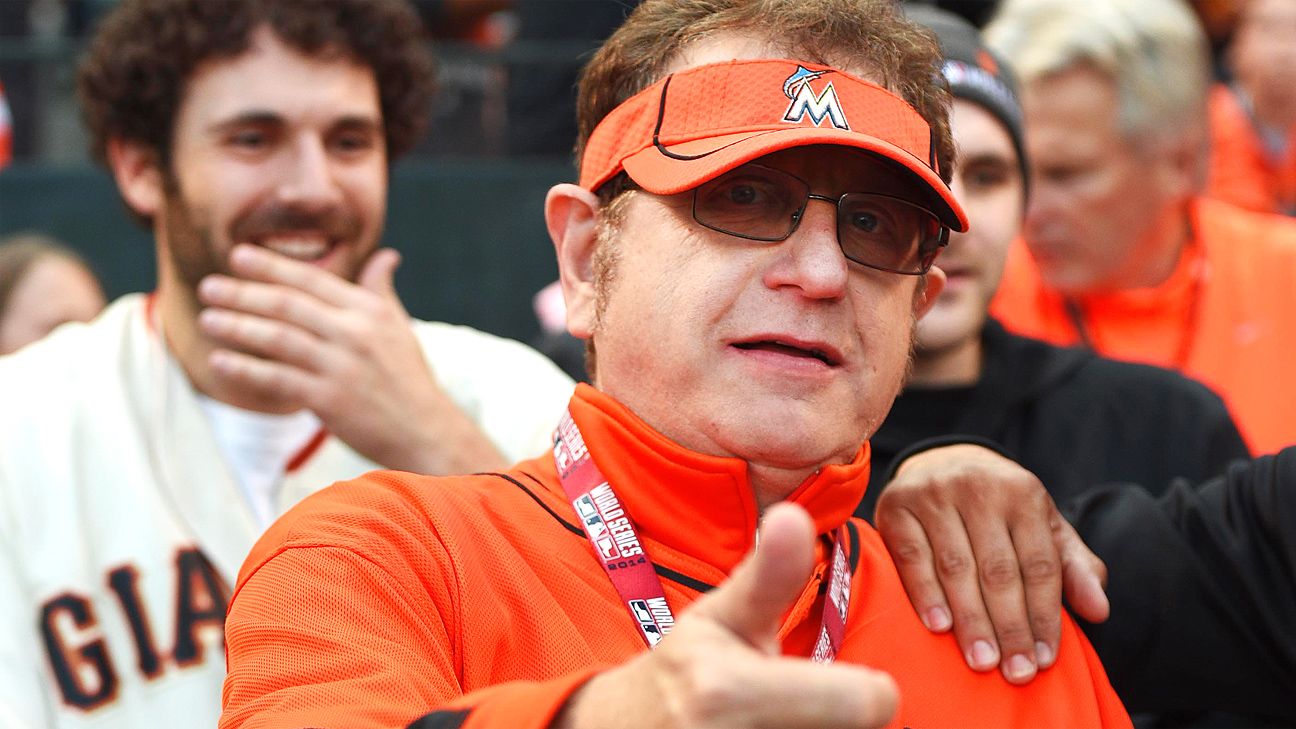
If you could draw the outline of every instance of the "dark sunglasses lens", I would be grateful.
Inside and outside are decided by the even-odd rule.
[[[799,212],[805,204],[809,190],[805,183],[792,175],[756,164],[748,164],[735,169],[697,188],[694,199],[694,217],[700,223],[713,229],[750,239],[776,241],[785,239],[792,231]]]

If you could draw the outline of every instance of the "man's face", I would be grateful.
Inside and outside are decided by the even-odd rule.
[[[1150,145],[1133,143],[1118,128],[1118,98],[1114,82],[1099,72],[1082,66],[1043,77],[1027,85],[1023,97],[1027,150],[1032,166],[1032,189],[1023,234],[1045,282],[1066,294],[1128,286],[1125,282],[1138,279],[1156,244],[1151,232],[1167,208],[1175,202],[1162,184],[1168,153]]]
[[[596,326],[598,385],[668,437],[691,449],[795,471],[850,459],[888,411],[905,373],[915,319],[925,308],[920,278],[883,272],[846,261],[838,245],[835,206],[812,200],[799,227],[786,242],[755,242],[707,229],[692,219],[690,192],[667,197],[632,191],[618,229],[605,244],[616,248],[615,272],[601,293]],[[816,146],[784,150],[757,161],[807,180],[813,192],[835,197],[845,192],[883,190],[895,174],[866,155],[837,147]],[[934,269],[926,281],[933,296],[938,292],[944,275]]]
[[[998,286],[1008,246],[1020,231],[1023,209],[1023,182],[1018,156],[1006,128],[990,113],[974,102],[955,98],[950,119],[957,149],[957,159],[952,187],[968,216],[971,226],[967,233],[952,233],[949,245],[940,255],[938,264],[947,276],[946,285],[930,311],[918,325],[918,353],[945,351],[979,337],[989,302]]]
[[[1289,119],[1296,117],[1296,40],[1296,0],[1252,0],[1246,3],[1229,51],[1234,72],[1238,80],[1259,105],[1265,107],[1267,113],[1284,115]]]
[[[318,266],[353,281],[379,241],[386,205],[387,161],[376,81],[371,70],[342,58],[308,57],[286,46],[268,28],[255,31],[251,49],[234,59],[209,61],[190,77],[174,126],[171,169],[159,231],[182,282],[192,290],[205,274],[228,271],[228,254],[236,243],[252,243]]]

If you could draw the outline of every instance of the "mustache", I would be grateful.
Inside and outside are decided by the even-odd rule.
[[[238,220],[231,228],[233,240],[247,240],[282,233],[317,231],[331,239],[353,239],[359,236],[363,224],[357,216],[338,206],[323,210],[307,210],[289,206],[272,205],[259,208]]]

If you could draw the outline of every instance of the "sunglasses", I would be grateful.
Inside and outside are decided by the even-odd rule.
[[[744,239],[766,242],[783,242],[799,227],[810,200],[818,200],[835,205],[838,243],[846,259],[870,268],[903,275],[922,275],[930,269],[939,251],[948,241],[948,231],[931,212],[899,198],[879,193],[849,192],[835,198],[811,192],[809,183],[790,173],[756,163],[748,163],[694,188],[692,213],[695,220],[704,227]]]

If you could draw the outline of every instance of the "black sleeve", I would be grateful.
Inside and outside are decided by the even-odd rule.
[[[1178,482],[1157,499],[1135,486],[1112,486],[1091,491],[1064,509],[1084,540],[1107,563],[1112,614],[1109,622],[1095,626],[1081,623],[1100,656],[1118,693],[1131,711],[1226,711],[1296,721],[1296,446],[1273,456],[1234,463],[1225,475],[1197,486]]]
[[[1252,455],[1226,405],[1211,391],[1212,405],[1201,418],[1205,432],[1204,455],[1206,468],[1227,463],[1240,459],[1250,459]],[[1224,469],[1211,470],[1212,476]]]

